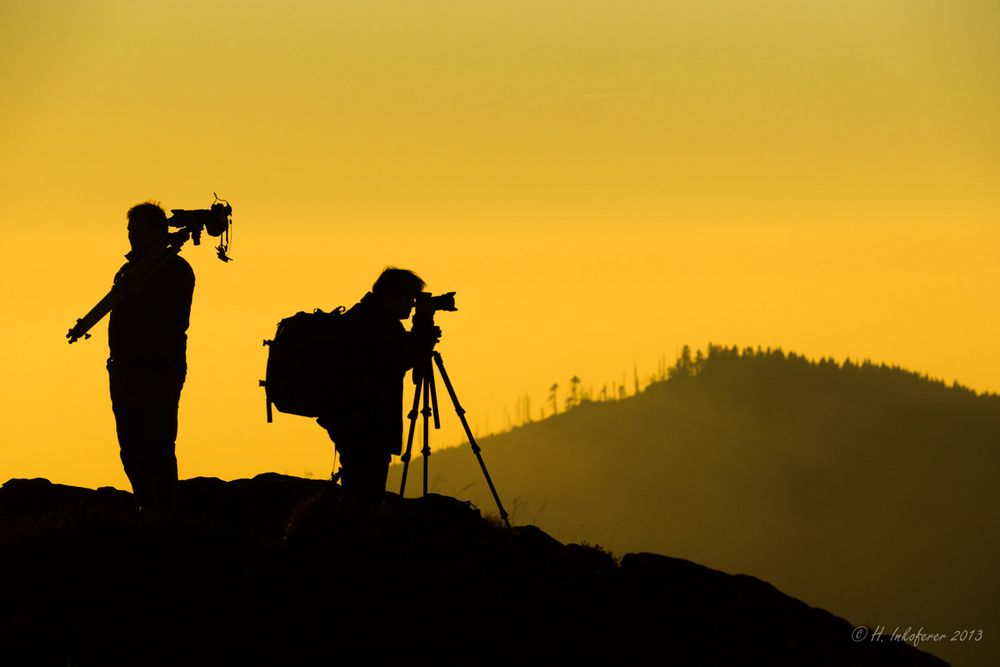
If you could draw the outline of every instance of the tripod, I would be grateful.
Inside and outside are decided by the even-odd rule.
[[[429,421],[433,414],[435,429],[440,429],[440,424],[434,370],[431,359],[436,365],[460,420],[473,452],[477,459],[504,523],[510,529],[508,514],[504,509],[481,454],[481,449],[476,442],[449,377],[444,367],[440,353],[434,351],[414,369],[414,380],[415,388],[412,409],[408,414],[409,424],[406,448],[401,458],[403,466],[400,496],[404,495],[415,432],[418,409],[422,397],[423,406],[419,413],[423,418],[423,447],[421,451],[423,458],[423,496],[428,494],[428,479],[429,459],[431,452],[429,441]]]
[[[66,336],[70,345],[81,338],[87,339],[91,337],[90,330],[124,299],[130,289],[137,289],[172,257],[178,254],[183,244],[189,237],[189,231],[185,229],[167,235],[153,248],[137,261],[130,261],[127,271],[118,275],[110,291],[83,317],[78,319],[76,323],[69,331]]]

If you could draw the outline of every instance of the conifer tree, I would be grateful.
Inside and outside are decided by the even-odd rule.
[[[570,393],[566,400],[566,408],[568,409],[578,404],[580,400],[579,393],[579,385],[581,381],[578,376],[574,375],[570,380]]]

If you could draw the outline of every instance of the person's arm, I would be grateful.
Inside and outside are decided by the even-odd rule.
[[[441,336],[441,329],[435,326],[430,328],[424,328],[418,327],[414,330],[407,331],[403,328],[402,341],[399,347],[400,352],[399,359],[399,364],[404,371],[412,369],[418,360],[429,357]]]

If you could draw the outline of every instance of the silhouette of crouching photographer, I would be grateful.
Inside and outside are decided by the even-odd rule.
[[[390,267],[383,271],[367,294],[344,315],[343,349],[336,354],[342,360],[336,380],[337,389],[327,411],[317,421],[328,433],[340,454],[341,469],[338,473],[345,494],[364,501],[376,502],[383,499],[391,456],[401,454],[403,427],[403,383],[406,372],[430,355],[441,334],[439,327],[415,327],[408,332],[401,322],[411,316],[417,297],[424,290],[425,282],[411,271]]]

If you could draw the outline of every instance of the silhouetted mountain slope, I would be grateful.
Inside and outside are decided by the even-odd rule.
[[[346,503],[332,484],[267,474],[230,483],[201,478],[180,483],[180,514],[170,517],[137,517],[129,494],[110,489],[92,490],[53,485],[45,480],[9,480],[0,491],[0,663],[7,665],[139,665],[456,664],[469,665],[597,664],[942,665],[941,661],[900,642],[852,641],[849,623],[783,594],[759,579],[724,574],[684,560],[649,554],[628,554],[619,564],[599,549],[561,544],[531,525],[507,530],[485,521],[467,504],[441,496],[401,501],[397,497],[375,512]]]
[[[762,577],[794,595],[860,623],[946,632],[972,628],[995,633],[995,604],[1000,588],[994,569],[1000,555],[993,515],[1000,499],[996,479],[1000,465],[1000,397],[948,386],[902,370],[869,364],[813,363],[792,354],[711,349],[706,358],[680,360],[667,381],[654,383],[637,396],[613,402],[586,402],[564,413],[481,441],[485,459],[508,511],[519,521],[531,521],[561,540],[596,542],[614,551],[653,551],[672,554],[726,570]],[[431,491],[467,498],[486,511],[496,511],[473,455],[465,447],[435,451],[430,460]],[[964,664],[997,664],[1000,654],[997,643],[948,642],[926,648]],[[418,495],[420,474],[411,474],[407,495]],[[389,488],[398,489],[398,466]],[[412,465],[419,471],[423,460],[416,456]]]

